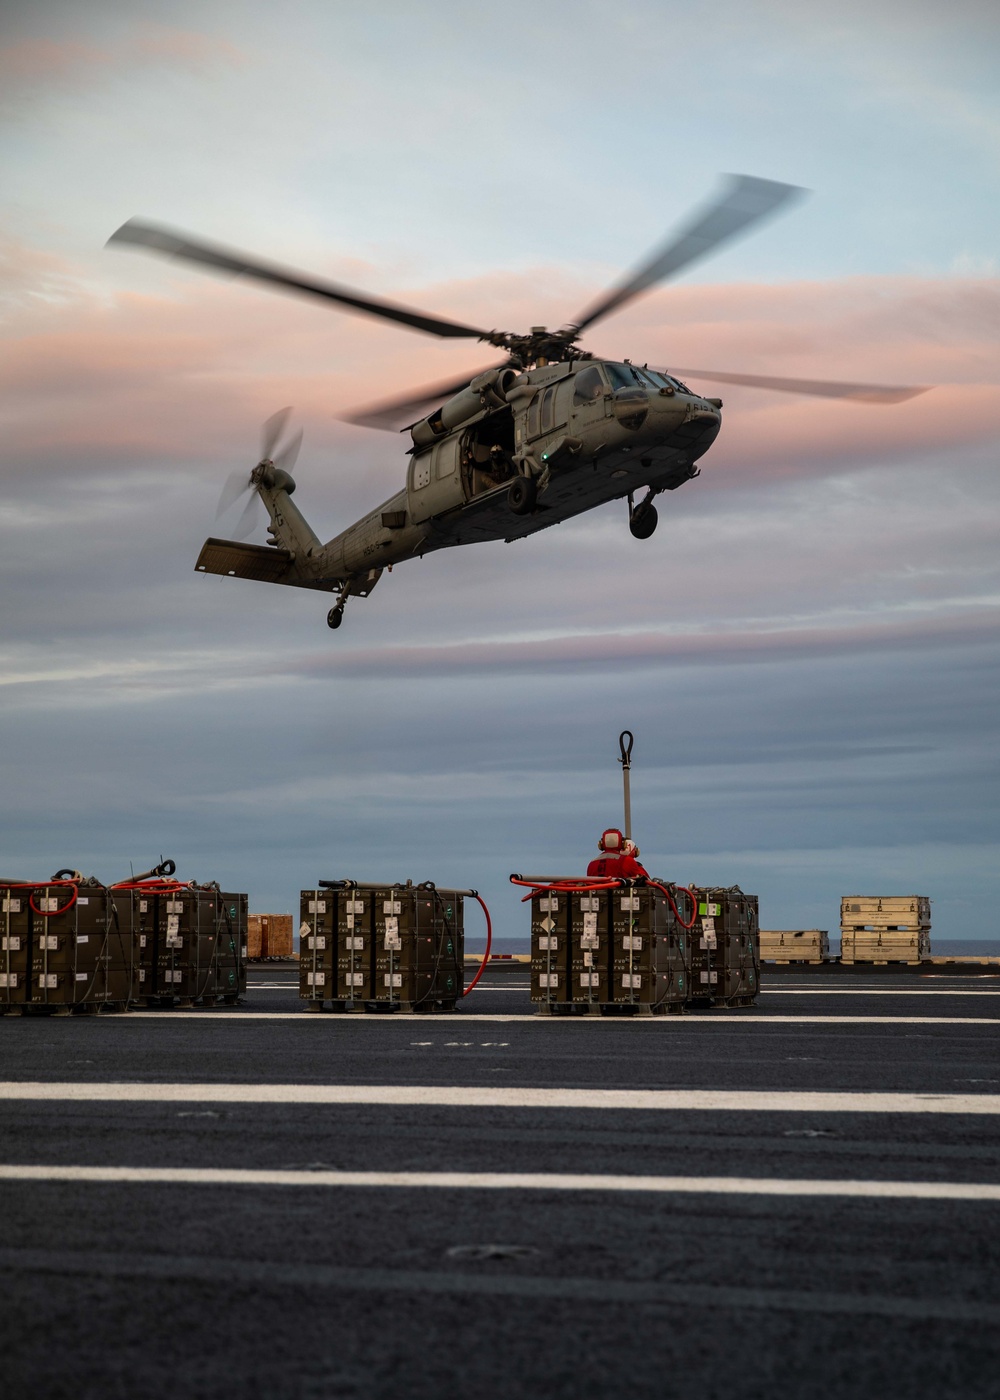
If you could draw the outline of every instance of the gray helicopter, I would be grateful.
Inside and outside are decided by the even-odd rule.
[[[484,541],[520,539],[614,499],[627,499],[630,532],[638,539],[649,539],[658,524],[654,498],[699,476],[698,462],[715,441],[721,426],[722,399],[706,398],[686,387],[685,378],[884,404],[900,402],[924,391],[921,387],[877,386],[649,366],[603,359],[578,347],[579,337],[594,324],[804,193],[796,187],[748,176],[730,176],[722,192],[630,275],[560,330],[534,327],[526,334],[482,330],[389,303],[136,220],[125,223],[108,243],[134,245],[230,275],[246,275],[280,288],[324,299],[355,313],[377,316],[438,337],[476,339],[506,352],[503,363],[351,414],[351,423],[411,433],[406,483],[393,496],[324,545],[291,499],[301,433],[279,449],[291,410],[282,410],[264,425],[261,459],[249,474],[233,473],[222,492],[220,514],[246,491],[252,496],[235,534],[250,534],[258,497],[271,518],[267,546],[209,537],[199,554],[196,571],[336,593],[327,624],[339,628],[349,596],[368,596],[386,568],[440,549]]]

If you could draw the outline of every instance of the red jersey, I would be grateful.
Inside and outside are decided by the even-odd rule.
[[[627,853],[617,855],[604,855],[590,862],[587,869],[587,876],[603,876],[611,878],[627,878],[648,877],[648,873],[635,857]]]

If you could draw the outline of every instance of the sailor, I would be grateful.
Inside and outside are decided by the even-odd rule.
[[[588,866],[587,876],[602,876],[614,878],[648,878],[648,873],[638,860],[640,852],[637,846],[618,829],[607,829],[602,835],[598,844],[603,857],[592,860]]]

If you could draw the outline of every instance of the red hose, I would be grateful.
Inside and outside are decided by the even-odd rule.
[[[529,887],[529,893],[523,897],[521,902],[528,902],[537,892],[546,891],[568,893],[585,893],[615,888],[625,885],[625,881],[611,877],[595,877],[584,884],[576,882],[570,879],[541,884],[511,876],[511,883]],[[698,918],[698,901],[695,892],[688,887],[680,886],[691,900],[693,909],[691,920],[687,922],[681,916],[676,902],[670,890],[657,881],[649,880],[648,887],[656,888],[666,897],[680,926],[686,930],[691,929]]]
[[[29,908],[41,917],[54,917],[69,911],[77,903],[78,893],[78,885],[76,881],[55,879],[43,882],[17,882],[0,884],[0,888],[7,890],[18,889],[26,889],[32,891],[28,898]],[[74,892],[66,904],[55,910],[49,911],[38,908],[34,900],[35,893],[40,890],[51,888],[69,888]]]
[[[487,906],[477,892],[472,893],[482,908],[486,918],[487,930],[487,942],[485,952],[479,968],[473,980],[463,993],[463,997],[467,996],[474,990],[482,975],[489,960],[492,940],[492,930],[490,914]]]
[[[617,888],[624,882],[617,878],[594,877],[584,884],[569,879],[561,881],[539,884],[513,876],[510,876],[511,883],[528,887],[529,892],[520,902],[528,902],[537,892],[548,891],[567,893],[585,893]]]
[[[660,890],[665,896],[670,904],[676,918],[681,927],[687,930],[692,928],[698,917],[698,901],[695,892],[689,887],[678,886],[677,889],[683,889],[692,902],[693,910],[690,922],[685,922],[681,916],[679,910],[670,890],[657,882],[649,881],[651,886]]]

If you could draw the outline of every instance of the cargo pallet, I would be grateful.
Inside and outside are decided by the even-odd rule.
[[[571,1002],[555,1003],[537,1003],[535,1014],[539,1016],[566,1017],[595,1016],[625,1018],[647,1018],[687,1014],[690,1006],[677,1002],[663,1002],[658,1004],[642,1002],[632,1004]]]
[[[201,1007],[207,1009],[214,1008],[221,1004],[228,1006],[238,1006],[243,1002],[240,994],[225,994],[224,996],[210,995],[190,998],[169,996],[143,996],[136,998],[133,1004],[137,1009],[182,1010]]]
[[[653,880],[605,877],[510,876],[512,883],[528,888],[531,907],[531,998],[538,1015],[651,1016],[682,1013],[687,1008],[752,1006],[760,989],[756,898],[734,888],[689,889]]]
[[[910,966],[918,965],[930,955],[931,902],[926,896],[855,896],[844,896],[841,901],[841,963],[845,965],[862,964],[881,966],[894,964]]]
[[[420,1015],[433,1015],[456,1010],[457,999],[429,1002],[395,1001],[353,1002],[342,1000],[334,1000],[324,1001],[308,999],[304,1009],[309,1012],[323,1013],[383,1015],[398,1013]]]
[[[132,1007],[132,1002],[90,1001],[68,1004],[24,1003],[20,1004],[0,1003],[0,1016],[19,1017],[23,1016],[52,1017],[63,1017],[77,1015],[87,1016],[121,1014],[127,1013]]]
[[[195,1005],[236,1004],[246,987],[245,957],[246,895],[221,892],[218,885],[182,884],[172,878],[174,862],[163,862],[155,871],[109,886],[71,870],[62,870],[45,882],[0,881],[0,1014],[45,1014],[56,1015],[122,1013],[132,1006]]]
[[[465,992],[464,967],[464,897],[479,898],[473,890],[438,889],[432,882],[377,884],[346,880],[318,881],[318,888],[300,893],[300,996],[309,1011],[342,1014],[395,1014],[422,1015],[453,1011]]]

